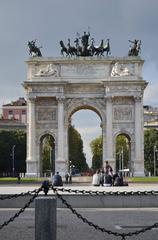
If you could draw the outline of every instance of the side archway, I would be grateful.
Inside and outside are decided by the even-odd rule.
[[[53,135],[49,133],[43,133],[39,138],[39,160],[40,158],[39,164],[39,168],[40,176],[51,176],[55,171],[55,160],[56,152],[55,143],[55,139]]]
[[[132,138],[131,134],[126,131],[120,131],[115,135],[114,144],[115,142],[114,146],[115,150],[114,148],[115,162],[115,171],[117,172],[121,170],[124,170],[128,172],[128,168],[130,173],[131,171],[132,173],[132,150],[131,152],[132,146]]]

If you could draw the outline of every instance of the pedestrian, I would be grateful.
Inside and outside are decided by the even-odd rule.
[[[104,182],[104,171],[105,170],[101,169],[100,174],[100,185],[103,186]]]
[[[65,182],[67,185],[69,178],[69,177],[68,173],[66,173],[65,178]]]
[[[55,186],[63,186],[63,184],[61,176],[60,177],[59,172],[55,172],[57,173],[54,175],[53,174],[52,181],[52,185]]]

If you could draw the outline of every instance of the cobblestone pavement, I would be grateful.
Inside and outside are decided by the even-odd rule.
[[[77,209],[82,215],[100,226],[120,233],[123,232],[135,231],[145,226],[151,225],[156,222],[158,222],[158,208],[154,209],[149,209]],[[105,234],[96,230],[84,223],[74,215],[70,213],[68,209],[57,209],[57,240],[96,240],[102,240],[109,239],[118,240],[122,237],[117,237]],[[0,230],[0,239],[4,240],[35,240],[34,231],[34,209],[28,209],[19,217],[12,223]],[[127,240],[154,240],[158,239],[158,227],[152,230],[137,236],[128,237]],[[0,209],[0,224],[1,224],[15,213],[18,209]]]

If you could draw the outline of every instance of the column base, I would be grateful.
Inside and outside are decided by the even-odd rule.
[[[25,176],[28,177],[39,177],[40,175],[40,173],[38,171],[38,162],[36,161],[30,160],[32,159],[27,159],[26,162],[27,167],[25,168],[27,169],[26,174]]]
[[[58,159],[55,163],[55,172],[59,172],[59,173],[63,178],[67,172],[66,165],[66,161],[63,159]]]

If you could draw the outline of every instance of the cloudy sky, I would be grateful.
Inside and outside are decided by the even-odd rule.
[[[110,38],[112,56],[126,56],[128,52],[129,46],[128,40],[141,39],[143,44],[141,56],[145,61],[143,72],[143,76],[149,83],[144,96],[144,104],[149,104],[154,106],[158,106],[158,100],[157,96],[158,90],[158,83],[157,79],[158,73],[158,29],[157,25],[158,21],[158,0],[66,0],[29,0],[25,1],[19,0],[0,0],[0,77],[1,81],[0,92],[0,105],[9,101],[14,100],[21,96],[25,96],[22,84],[26,77],[26,66],[25,62],[29,56],[27,46],[27,41],[34,39],[38,39],[37,45],[43,46],[42,51],[43,56],[54,57],[60,56],[60,52],[59,41],[62,40],[66,42],[68,38],[73,39],[76,37],[76,32],[82,33],[90,27],[90,31],[98,44],[102,38]],[[98,129],[99,121],[94,117],[94,123],[90,126],[88,122],[89,129],[86,125],[80,125],[79,128],[83,133],[85,128],[87,132],[91,133]],[[74,123],[78,125],[81,118],[77,114],[73,116]]]

